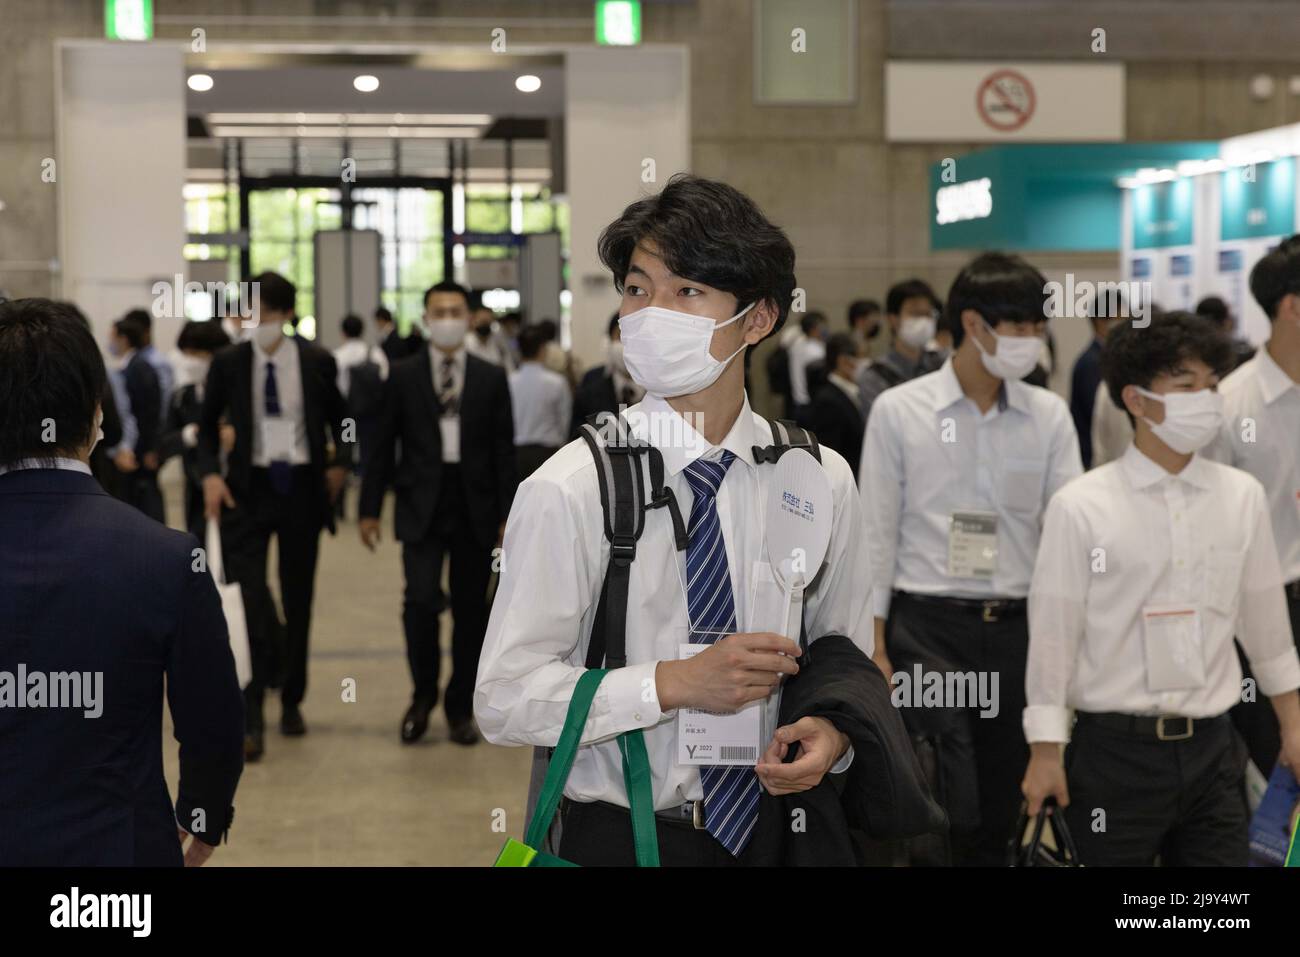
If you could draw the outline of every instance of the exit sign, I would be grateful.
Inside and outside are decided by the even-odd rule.
[[[637,0],[596,0],[596,43],[606,45],[638,45],[641,38],[641,3]]]
[[[152,0],[105,0],[105,32],[107,38],[125,40],[150,40],[153,34]]]

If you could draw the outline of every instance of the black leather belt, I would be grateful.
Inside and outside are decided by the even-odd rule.
[[[691,826],[696,830],[707,830],[704,817],[704,806],[702,800],[695,800],[683,804],[677,807],[655,812],[655,817],[668,823]]]
[[[985,622],[996,622],[1000,620],[1022,617],[1026,614],[1027,604],[1026,599],[978,599],[918,594],[899,590],[894,592],[894,597],[918,603],[939,606],[961,613],[977,615]]]
[[[1093,713],[1076,711],[1076,721],[1143,738],[1150,738],[1162,741],[1176,741],[1190,739],[1197,729],[1208,730],[1210,726],[1230,720],[1226,714],[1205,718],[1193,718],[1175,715],[1145,716],[1120,713]]]

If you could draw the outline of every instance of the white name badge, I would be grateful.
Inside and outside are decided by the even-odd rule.
[[[763,704],[761,700],[752,702],[735,714],[722,714],[689,708],[679,709],[677,715],[677,760],[680,765],[706,766],[713,765],[736,765],[755,766],[761,753],[761,715]],[[702,643],[684,643],[679,646],[681,659],[687,659],[707,649],[710,645]]]
[[[1152,692],[1192,690],[1204,687],[1205,673],[1200,612],[1196,607],[1185,605],[1147,605],[1142,611],[1147,687]]]
[[[948,544],[948,573],[949,577],[991,579],[996,572],[998,555],[997,526],[999,520],[995,512],[955,511],[951,514]]]
[[[460,463],[460,423],[459,416],[441,416],[439,420],[442,451],[442,460],[447,463]]]
[[[262,437],[263,451],[268,461],[288,461],[292,459],[296,442],[295,425],[292,419],[267,416],[262,421]]]

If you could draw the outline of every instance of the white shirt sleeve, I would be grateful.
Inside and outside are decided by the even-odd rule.
[[[1067,703],[1067,695],[1079,646],[1086,626],[1086,601],[1091,572],[1091,555],[1088,535],[1081,518],[1074,516],[1058,496],[1048,506],[1028,598],[1029,645],[1026,672],[1026,707],[1023,717],[1023,726],[1028,743],[1043,741],[1068,742],[1070,735],[1070,709]]]
[[[1047,505],[1058,490],[1083,472],[1079,443],[1075,427],[1067,405],[1063,401],[1054,403],[1056,411],[1049,448],[1049,460],[1044,490],[1043,507]]]
[[[877,618],[887,618],[896,573],[897,550],[903,482],[902,450],[895,405],[883,394],[875,403],[867,425],[859,476],[866,537],[871,543],[871,558],[869,583],[872,587],[871,614]]]
[[[874,649],[874,629],[869,606],[870,582],[862,579],[871,569],[872,542],[866,531],[861,503],[848,465],[838,453],[822,447],[823,462],[832,478],[834,514],[832,530],[824,565],[816,589],[809,593],[806,606],[806,628],[810,642],[826,634],[843,634],[870,657]]]
[[[1244,557],[1236,634],[1245,651],[1262,692],[1270,697],[1300,688],[1300,665],[1290,623],[1277,551],[1262,487],[1257,486],[1253,511],[1242,517],[1253,524],[1254,530]]]
[[[557,743],[578,678],[586,670],[582,663],[569,663],[581,644],[583,615],[595,604],[604,570],[590,561],[584,543],[592,539],[564,489],[554,482],[534,477],[520,485],[511,509],[503,545],[501,574],[479,663],[474,700],[476,718],[485,737],[494,744],[552,746]],[[667,717],[660,709],[655,680],[656,660],[615,669],[599,686],[580,743],[585,745],[607,740],[629,730],[652,727]],[[599,509],[589,520],[601,522]]]

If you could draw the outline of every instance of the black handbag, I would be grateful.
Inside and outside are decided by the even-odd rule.
[[[1017,826],[1013,834],[1009,849],[1009,865],[1015,867],[1082,867],[1063,813],[1052,798],[1048,798],[1035,816],[1031,820],[1027,808],[1027,802],[1022,804]],[[1049,814],[1049,807],[1054,812]]]

